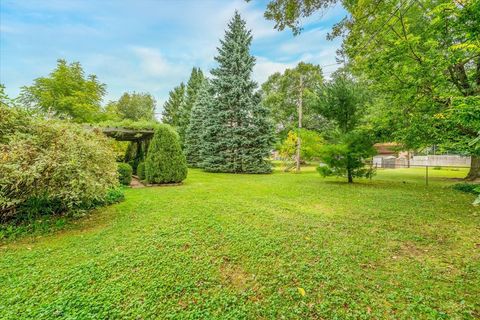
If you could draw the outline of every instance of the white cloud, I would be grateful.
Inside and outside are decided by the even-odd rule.
[[[155,76],[164,76],[169,73],[173,71],[173,67],[162,55],[158,50],[152,48],[144,47],[133,47],[132,49],[137,56],[141,61],[141,67],[147,74]]]
[[[288,68],[293,68],[298,62],[285,63],[273,61],[267,58],[263,57],[256,57],[256,64],[253,71],[253,78],[257,83],[261,84],[267,80],[269,76],[276,72],[282,72]]]
[[[263,18],[265,5],[257,1],[236,0],[232,1],[216,0],[169,1],[139,0],[133,2],[113,0],[96,1],[92,0],[72,1],[54,0],[50,1],[30,0],[21,1],[1,0],[11,10],[4,10],[0,26],[4,43],[0,65],[0,76],[9,91],[14,90],[20,85],[31,83],[32,79],[45,75],[54,67],[56,59],[61,57],[71,61],[80,61],[88,74],[96,74],[102,82],[107,83],[108,99],[116,99],[125,91],[140,91],[153,93],[161,105],[171,89],[182,81],[187,81],[193,66],[201,67],[206,74],[216,63],[213,58],[217,53],[216,49],[228,23],[237,9],[247,22],[247,28],[252,29],[253,39],[251,51],[258,59],[253,74],[254,79],[261,84],[274,72],[281,72],[296,65],[301,60],[321,65],[335,63],[335,51],[339,46],[339,41],[326,41],[325,36],[332,23],[318,23],[319,17],[306,20],[307,26],[317,28],[305,31],[297,37],[292,37],[290,29],[280,32],[274,29],[274,23]],[[341,13],[335,8],[323,17],[333,21]],[[24,62],[32,59],[32,64]]]

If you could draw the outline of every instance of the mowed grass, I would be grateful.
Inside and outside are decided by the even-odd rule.
[[[470,205],[474,196],[451,190],[452,178],[465,176],[465,171],[430,170],[430,185],[425,187],[423,169],[381,170],[372,181],[360,180],[351,186],[336,178],[322,179],[311,167],[300,174],[275,173],[271,175],[210,174],[191,169],[184,186],[127,189],[125,202],[96,211],[67,230],[58,233],[7,243],[0,248],[0,319],[150,319],[154,318],[197,319],[381,319],[475,319],[480,317],[480,210]]]

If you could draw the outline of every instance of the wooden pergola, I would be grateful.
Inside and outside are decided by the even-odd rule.
[[[121,141],[127,141],[138,142],[150,140],[153,137],[154,131],[153,129],[133,129],[113,127],[105,127],[101,128],[97,128],[100,130],[107,136],[115,139]]]

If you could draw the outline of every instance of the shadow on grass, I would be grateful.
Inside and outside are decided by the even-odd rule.
[[[115,210],[101,210],[104,209],[113,209],[117,204],[109,205],[79,212],[66,214],[48,215],[42,215],[26,219],[13,220],[6,222],[0,224],[0,247],[17,241],[26,240],[32,240],[36,238],[56,234],[60,234],[64,232],[77,231],[85,231],[104,227],[110,221],[114,214]],[[102,214],[96,214],[101,211]]]

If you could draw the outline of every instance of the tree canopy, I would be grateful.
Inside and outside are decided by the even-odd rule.
[[[100,83],[95,75],[90,75],[86,76],[82,67],[79,62],[75,62],[68,64],[66,60],[59,59],[55,70],[48,76],[35,79],[33,85],[22,87],[19,101],[25,106],[54,116],[63,119],[71,119],[76,122],[93,122],[98,119],[101,111],[101,102],[106,91],[105,84]]]
[[[480,31],[477,24],[480,19],[480,1],[453,2],[448,0],[432,1],[384,1],[368,0],[360,2],[340,1],[349,14],[333,28],[329,38],[339,36],[344,38],[342,50],[348,59],[348,67],[356,75],[365,79],[370,85],[372,91],[388,100],[388,107],[384,106],[377,122],[388,123],[392,127],[390,139],[402,142],[406,148],[418,148],[436,144],[472,156],[472,169],[468,176],[473,179],[479,176],[480,160],[477,144],[479,128],[476,120],[465,121],[465,112],[474,115],[480,113],[478,98],[480,94]],[[338,2],[327,0],[273,0],[268,4],[265,16],[275,21],[278,29],[289,27],[296,33],[301,32],[301,20]]]
[[[285,70],[283,74],[278,72],[271,75],[268,79],[262,86],[262,104],[271,110],[272,117],[279,132],[284,135],[290,130],[297,127],[298,119],[298,110],[297,105],[298,97],[301,90],[303,104],[303,120],[302,118],[303,127],[307,129],[321,131],[325,126],[325,120],[319,113],[317,109],[318,103],[318,93],[324,81],[321,66],[301,62],[294,68]],[[300,89],[300,78],[302,83]]]
[[[125,119],[129,119],[135,121],[155,121],[155,113],[156,101],[152,95],[148,93],[135,93],[137,92],[129,93],[127,92],[122,95],[118,101],[111,103],[107,106],[107,112],[110,112],[121,120]]]
[[[204,141],[203,140],[205,120],[208,114],[208,109],[213,105],[212,89],[209,83],[205,80],[200,89],[195,103],[192,109],[189,124],[186,131],[185,142],[185,153],[188,165],[195,167],[202,167],[202,151]]]
[[[335,129],[329,135],[329,143],[322,147],[320,154],[320,158],[326,166],[320,166],[319,171],[323,176],[332,175],[343,176],[347,177],[349,183],[352,183],[354,177],[369,177],[373,174],[373,170],[366,165],[365,161],[376,153],[373,147],[374,142],[372,134],[362,125],[369,100],[365,90],[359,82],[345,72],[337,72],[329,82],[324,87],[320,96],[321,113],[335,124]]]

